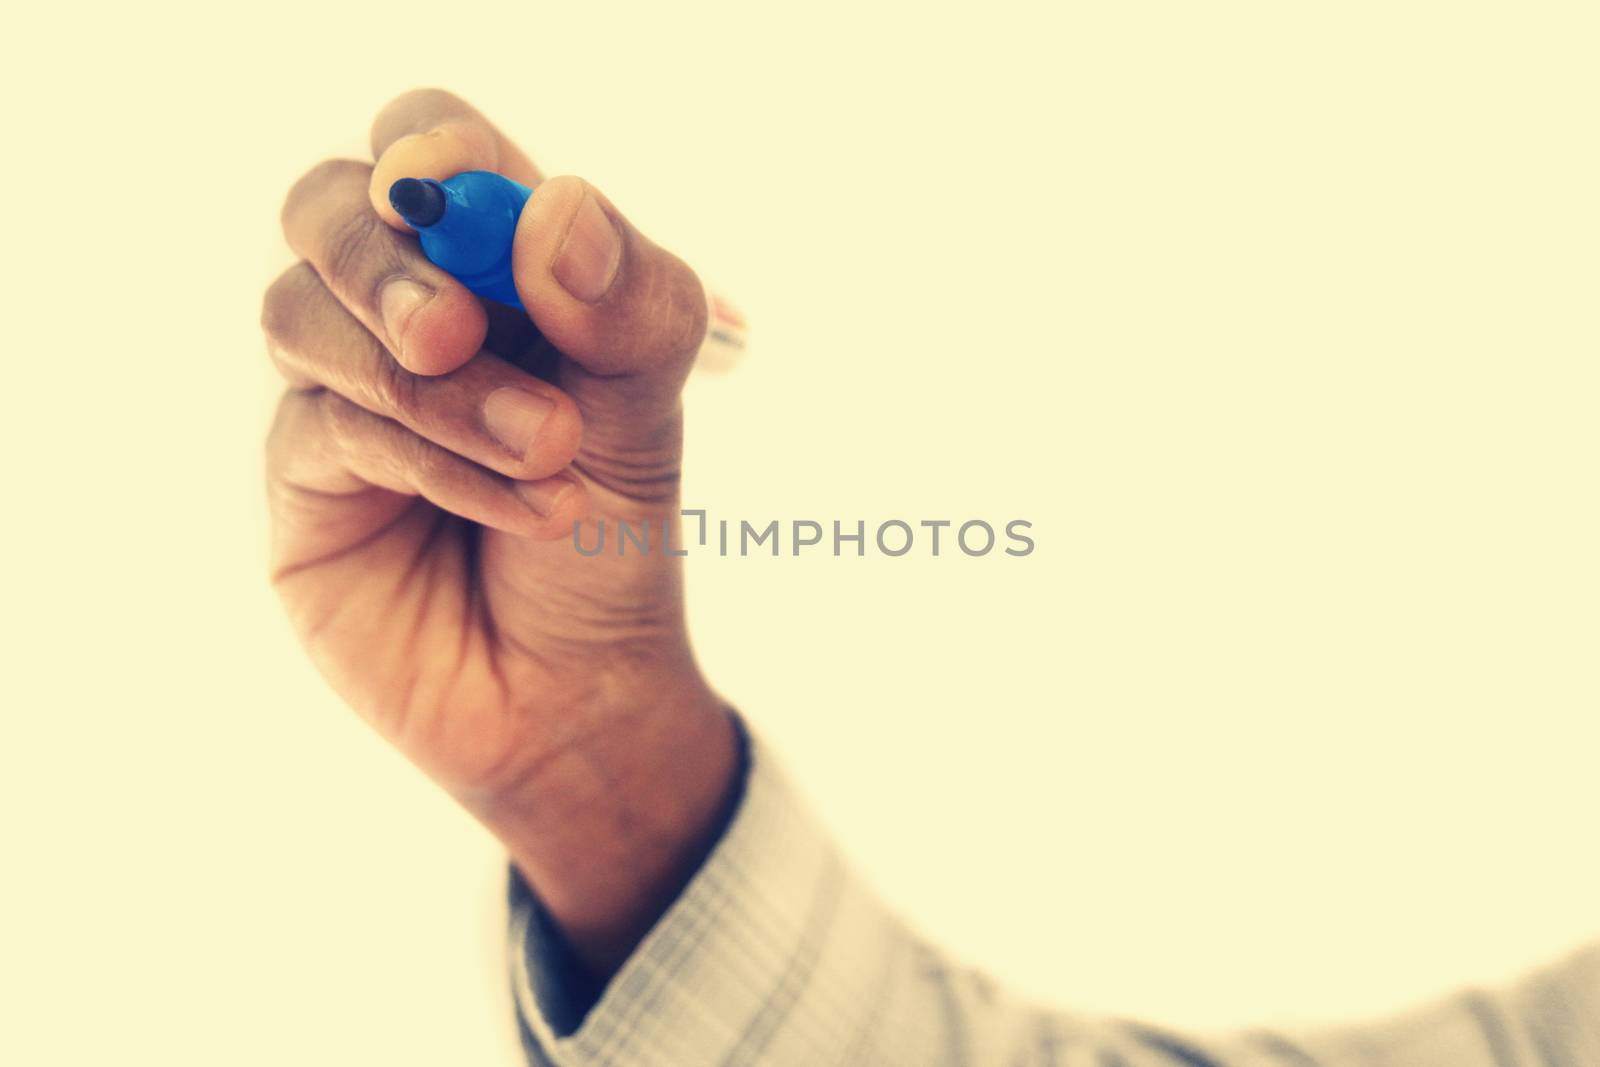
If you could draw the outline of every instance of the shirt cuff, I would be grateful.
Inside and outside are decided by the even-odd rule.
[[[762,1060],[767,1054],[791,1062],[842,1062],[868,1023],[896,953],[904,950],[907,934],[845,870],[839,857],[759,737],[747,734],[748,762],[743,794],[723,835],[685,888],[591,1005],[564,943],[532,894],[515,877],[511,902],[511,977],[529,1061],[571,1067],[607,1063],[681,1067]]]

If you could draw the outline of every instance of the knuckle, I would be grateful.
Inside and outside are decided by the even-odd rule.
[[[463,110],[466,106],[464,101],[457,95],[445,89],[433,86],[423,86],[408,91],[400,95],[394,102],[396,106],[408,111],[434,113]]]
[[[290,229],[292,221],[314,200],[336,186],[339,182],[363,175],[371,168],[353,159],[331,158],[315,164],[291,186],[282,207],[281,218],[285,230]],[[363,176],[361,180],[364,186],[365,180]]]
[[[321,284],[310,265],[303,262],[282,273],[268,288],[263,297],[260,321],[269,362],[292,389],[303,390],[314,387],[317,381],[308,371],[306,319],[312,315],[316,287]]]
[[[268,287],[263,296],[260,319],[260,324],[271,348],[288,347],[293,343],[309,290],[309,286],[316,276],[309,264],[301,261],[278,276]]]
[[[412,423],[420,416],[419,394],[420,386],[419,377],[406,369],[393,359],[386,355],[377,362],[377,370],[371,383],[374,399],[380,409],[391,413],[403,422]]]
[[[280,455],[283,445],[294,436],[292,426],[299,414],[298,408],[303,402],[302,395],[287,391],[280,396],[271,424],[266,435],[265,448],[270,461]]]
[[[270,476],[286,468],[292,455],[310,446],[317,433],[316,418],[317,394],[287,389],[280,397],[272,422],[266,434],[265,447],[266,466]]]
[[[402,466],[408,472],[411,483],[421,488],[436,488],[449,485],[457,473],[456,462],[450,453],[415,434],[403,433],[398,444]]]
[[[330,391],[322,391],[315,396],[318,420],[330,446],[336,454],[348,454],[355,451],[360,433],[361,422],[359,409],[339,395]]]
[[[683,318],[684,328],[678,347],[681,354],[691,357],[697,354],[704,343],[709,323],[709,307],[706,295],[698,276],[686,269],[686,313]]]
[[[390,123],[414,128],[417,121],[462,111],[467,106],[458,96],[444,89],[433,87],[419,87],[405,92],[394,98],[381,109],[374,123],[375,131]]]
[[[292,388],[303,388],[309,383],[277,346],[269,344],[267,350],[268,358],[274,369]]]
[[[709,313],[706,295],[698,276],[681,261],[676,261],[667,273],[668,279],[656,293],[657,308],[651,317],[661,325],[658,343],[663,354],[674,362],[691,360],[702,347],[708,329]]]
[[[330,277],[338,282],[349,282],[358,276],[359,268],[383,224],[371,210],[355,210],[341,218],[326,237],[325,250],[325,262]]]

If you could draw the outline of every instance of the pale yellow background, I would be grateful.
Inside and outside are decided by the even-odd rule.
[[[691,614],[707,672],[779,750],[862,869],[923,930],[1016,986],[1061,1004],[1203,1026],[1380,1012],[1468,981],[1496,982],[1600,932],[1596,765],[1599,701],[1600,159],[1595,136],[1600,18],[1593,3],[1118,3],[1094,4],[440,4],[104,5],[7,16],[3,226],[5,531],[0,1062],[510,1064],[494,950],[500,872],[492,843],[340,708],[301,659],[265,586],[259,446],[274,389],[256,326],[260,289],[288,260],[275,230],[282,191],[318,157],[361,150],[372,112],[407,86],[444,84],[479,102],[554,172],[580,172],[737,299],[754,323],[753,352],[738,373],[693,384],[688,502],[734,518],[1030,518],[1040,546],[1031,559],[693,560]]]

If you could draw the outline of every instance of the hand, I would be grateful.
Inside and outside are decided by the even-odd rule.
[[[624,959],[691,871],[735,777],[735,738],[727,714],[695,666],[686,634],[679,562],[660,550],[580,556],[572,541],[575,520],[591,547],[602,519],[614,546],[617,522],[649,523],[653,540],[677,517],[682,429],[680,390],[705,331],[706,299],[693,272],[635,230],[602,194],[578,178],[543,179],[530,160],[469,106],[445,92],[414,91],[383,109],[371,130],[375,164],[334,160],[315,167],[289,191],[281,222],[299,262],[268,289],[262,315],[270,354],[289,382],[268,443],[274,582],[307,649],[337,691],[385,736],[493,829],[590,968],[603,976]],[[530,317],[481,301],[427,259],[387,201],[387,186],[400,176],[443,178],[467,169],[495,170],[535,189],[519,221],[514,251],[516,286]]]

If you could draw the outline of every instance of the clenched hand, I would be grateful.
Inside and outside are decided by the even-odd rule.
[[[622,960],[688,876],[735,779],[735,736],[727,714],[695,666],[686,635],[678,560],[660,551],[583,557],[573,548],[573,523],[671,522],[677,514],[682,430],[680,390],[705,332],[706,298],[691,269],[636,231],[601,192],[575,177],[544,179],[527,156],[470,107],[446,92],[407,93],[379,113],[370,136],[376,163],[336,160],[317,165],[291,188],[281,216],[286,239],[301,260],[268,289],[262,315],[271,356],[288,382],[268,444],[274,582],[307,649],[338,692],[381,733],[494,830],[589,967],[603,977]],[[468,169],[493,170],[533,187],[513,247],[516,284],[527,314],[481,301],[427,259],[387,201],[387,186],[400,176],[445,178]]]

